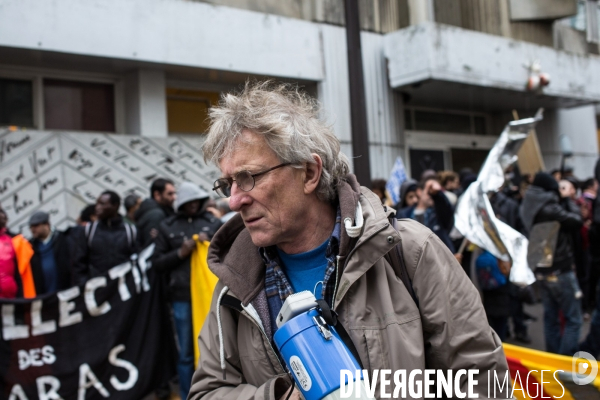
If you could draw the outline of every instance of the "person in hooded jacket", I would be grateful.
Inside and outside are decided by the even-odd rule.
[[[400,187],[400,202],[393,207],[398,211],[399,214],[406,211],[409,208],[415,205],[418,201],[417,189],[418,183],[416,180],[408,179],[402,183]]]
[[[548,173],[541,172],[536,174],[533,182],[526,192],[519,211],[526,232],[530,233],[536,224],[555,221],[559,223],[560,227],[553,256],[553,261],[551,267],[535,269],[536,277],[540,283],[544,308],[544,332],[547,351],[565,355],[573,355],[577,350],[580,331],[582,323],[581,300],[581,291],[575,275],[572,236],[582,225],[582,218],[576,205],[568,198],[560,198],[558,182]],[[561,334],[561,326],[558,315],[561,310],[566,322]]]
[[[139,235],[138,240],[141,246],[145,247],[152,243],[157,234],[157,230],[161,222],[167,218],[174,215],[173,205],[176,198],[176,193],[174,183],[168,179],[158,178],[152,182],[150,190],[151,197],[143,200],[139,207],[134,214],[134,218]]]
[[[398,218],[407,218],[415,220],[432,230],[454,254],[455,249],[449,234],[454,225],[454,210],[448,199],[444,194],[443,189],[435,177],[429,177],[419,183],[416,190],[418,201],[410,207],[406,207],[398,212]]]
[[[197,185],[189,182],[183,182],[177,191],[177,199],[175,203],[176,214],[161,222],[158,228],[158,234],[155,240],[155,249],[151,260],[154,269],[166,276],[167,293],[172,309],[179,346],[179,353],[177,365],[182,400],[187,397],[194,368],[191,298],[190,279],[191,255],[196,246],[193,236],[198,233],[200,240],[210,240],[223,223],[211,213],[205,210],[209,195]]]

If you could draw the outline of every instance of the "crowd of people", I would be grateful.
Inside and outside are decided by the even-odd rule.
[[[459,172],[425,170],[419,181],[408,179],[400,187],[400,202],[393,206],[385,189],[386,180],[373,180],[372,189],[384,203],[397,208],[397,217],[416,220],[432,230],[455,256],[475,285],[480,289],[489,324],[503,341],[511,336],[515,341],[527,344],[531,341],[526,322],[536,318],[524,312],[523,305],[542,301],[544,309],[544,337],[547,351],[570,356],[581,349],[597,356],[600,352],[600,312],[596,310],[600,307],[599,290],[600,280],[600,205],[595,207],[598,190],[598,175],[582,181],[574,177],[572,168],[537,173],[533,176],[519,174],[518,167],[513,166],[507,170],[505,184],[500,191],[490,196],[490,201],[497,218],[530,239],[530,250],[551,243],[549,258],[529,266],[535,270],[536,282],[532,287],[520,288],[509,281],[511,262],[496,258],[489,252],[469,244],[454,227],[454,209],[462,195],[477,177],[470,168]],[[583,321],[592,319],[591,332],[583,343],[579,343]]]
[[[223,223],[232,216],[226,198],[216,202],[210,199],[208,193],[195,184],[185,182],[176,189],[172,180],[158,178],[150,186],[150,197],[143,199],[134,194],[127,195],[124,200],[125,216],[120,215],[121,197],[113,191],[104,191],[97,199],[96,204],[86,206],[81,212],[76,225],[65,230],[58,230],[52,224],[48,213],[41,211],[35,213],[28,219],[31,237],[28,241],[22,234],[12,234],[7,228],[7,213],[0,208],[0,298],[36,297],[54,293],[85,282],[91,278],[106,273],[110,268],[130,260],[131,256],[154,242],[155,247],[151,260],[154,267],[162,276],[167,300],[170,307],[179,354],[177,364],[182,399],[186,397],[194,369],[192,319],[190,301],[190,262],[195,243],[194,235],[199,235],[198,240],[210,240]],[[159,398],[169,398],[170,388],[165,388],[157,393]]]

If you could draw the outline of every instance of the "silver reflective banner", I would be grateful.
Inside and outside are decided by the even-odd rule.
[[[517,161],[517,154],[529,133],[542,118],[540,113],[534,118],[528,118],[510,122],[505,128],[498,140],[490,152],[478,176],[477,181],[471,184],[458,203],[455,213],[455,227],[472,243],[488,251],[498,258],[505,260],[512,259],[512,266],[510,276],[510,281],[520,286],[527,286],[535,281],[534,275],[527,262],[528,239],[505,223],[496,218],[488,197],[489,193],[497,192],[505,182],[505,171],[507,167]]]

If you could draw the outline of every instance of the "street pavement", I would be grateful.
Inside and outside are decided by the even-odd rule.
[[[532,340],[531,344],[525,344],[514,340],[514,338],[507,339],[506,342],[515,345],[537,350],[545,351],[545,346],[543,322],[543,307],[542,302],[531,305],[525,305],[524,309],[526,313],[536,318],[536,321],[530,321],[528,325],[529,333]],[[584,322],[581,332],[580,341],[581,341],[586,337],[589,332],[590,326],[590,320]]]

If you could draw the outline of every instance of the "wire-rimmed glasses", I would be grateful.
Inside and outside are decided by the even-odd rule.
[[[239,189],[246,192],[251,191],[255,185],[255,177],[262,175],[279,168],[292,164],[293,163],[283,163],[263,171],[258,172],[254,174],[247,170],[243,170],[235,174],[233,178],[223,178],[217,179],[214,183],[213,190],[221,197],[225,198],[231,196],[231,187],[235,181]]]

